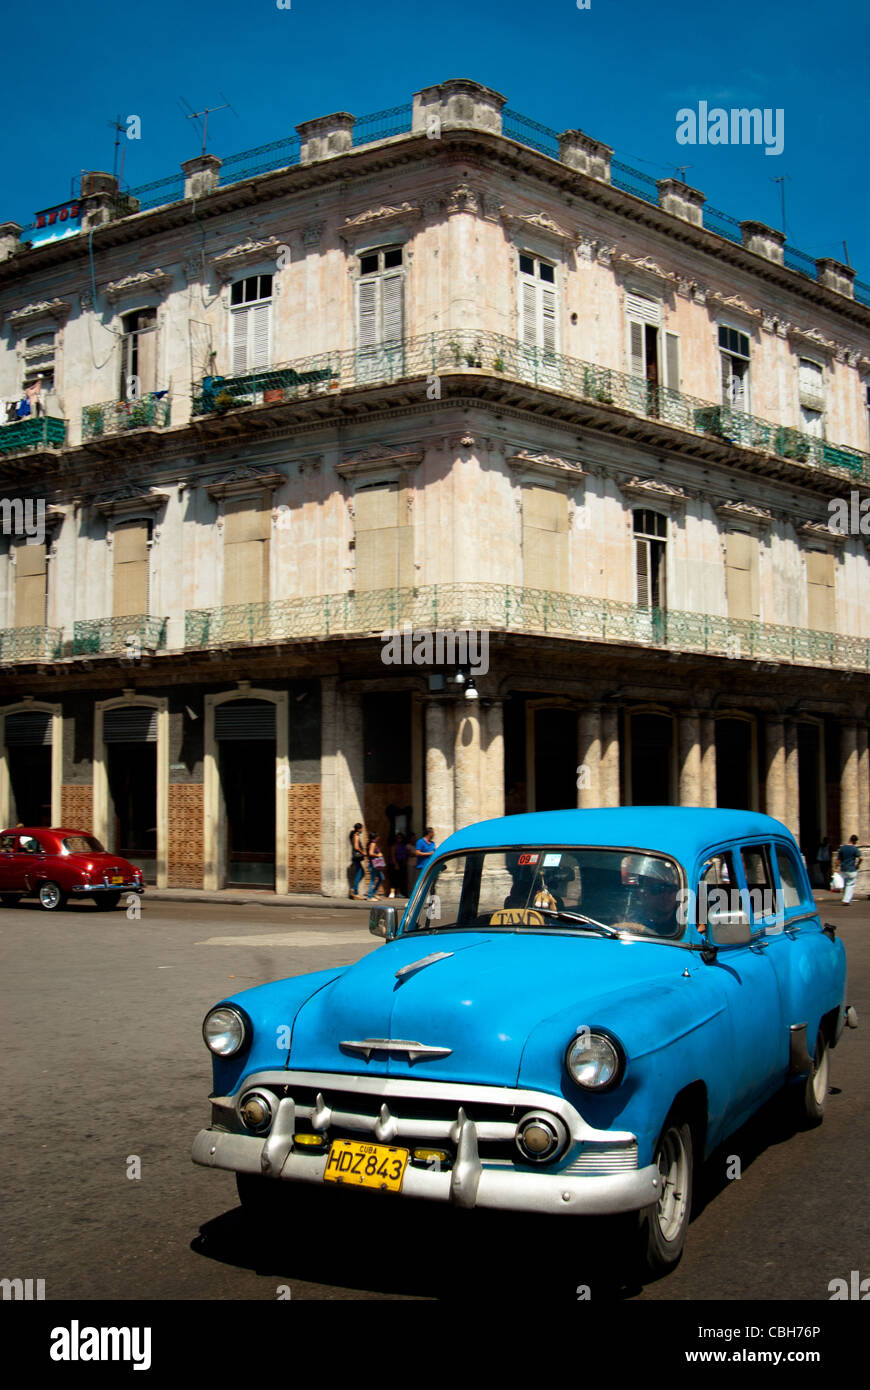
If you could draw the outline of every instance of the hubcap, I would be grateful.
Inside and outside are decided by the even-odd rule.
[[[40,902],[47,907],[51,908],[57,905],[60,896],[59,891],[54,884],[49,884],[41,887],[39,894]]]
[[[664,1240],[672,1241],[677,1237],[682,1226],[686,1210],[688,1189],[688,1155],[680,1132],[672,1127],[664,1135],[658,1157],[661,1191],[656,1212],[659,1229]]]
[[[815,1060],[812,1084],[813,1094],[818,1105],[822,1105],[828,1092],[829,1072],[830,1061],[828,1049],[823,1047],[821,1058],[817,1056]]]

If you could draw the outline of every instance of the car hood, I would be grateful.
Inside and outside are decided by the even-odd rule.
[[[574,933],[495,933],[460,931],[397,939],[362,959],[302,1005],[296,1017],[287,1065],[294,1070],[315,1070],[511,1086],[519,1083],[524,1048],[535,1028],[566,1009],[577,1013],[564,1041],[580,1026],[607,1023],[606,1008],[622,1003],[632,991],[649,995],[652,982],[669,980],[677,973],[674,948],[651,943],[618,941]],[[346,1046],[371,1039],[413,1042],[450,1052],[413,1056],[406,1050],[366,1050]],[[396,978],[397,971],[443,951],[445,956]]]

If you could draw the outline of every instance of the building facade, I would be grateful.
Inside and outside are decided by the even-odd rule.
[[[870,572],[861,506],[870,493],[870,309],[856,298],[853,269],[821,259],[811,275],[788,264],[782,234],[755,221],[714,230],[702,193],[672,178],[659,182],[654,204],[619,184],[608,145],[570,130],[551,149],[488,88],[459,79],[417,92],[397,133],[359,130],[346,112],[303,123],[284,167],[238,178],[212,154],[185,162],[183,195],[144,209],[104,174],[86,175],[70,234],[28,245],[14,223],[0,225],[0,399],[31,409],[0,426],[0,821],[81,826],[140,863],[156,885],[347,893],[348,831],[358,819],[384,836],[433,824],[438,839],[475,820],[526,809],[663,802],[763,809],[791,826],[810,861],[822,836],[870,838]]]

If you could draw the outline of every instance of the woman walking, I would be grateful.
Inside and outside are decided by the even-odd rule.
[[[365,871],[365,852],[363,848],[362,835],[363,828],[362,823],[356,823],[349,835],[352,857],[350,869],[354,873],[352,888],[348,895],[351,899],[361,896],[358,891],[362,879]]]
[[[378,836],[375,834],[370,838],[367,849],[367,854],[371,878],[370,887],[366,900],[372,900],[376,895],[378,887],[384,881],[385,859],[380,847]]]

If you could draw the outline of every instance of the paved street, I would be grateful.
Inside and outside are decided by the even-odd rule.
[[[620,1289],[600,1229],[584,1223],[416,1207],[358,1193],[313,1194],[297,1224],[252,1238],[242,1226],[232,1175],[195,1168],[189,1156],[193,1136],[207,1122],[211,1067],[199,1030],[206,1009],[226,994],[276,978],[355,960],[379,945],[368,933],[366,910],[145,900],[140,921],[127,920],[124,910],[98,914],[89,902],[52,916],[29,904],[0,912],[0,1015],[3,1021],[2,1077],[5,1101],[2,1183],[5,1216],[0,1276],[45,1279],[47,1299],[275,1299],[279,1286],[288,1285],[294,1299],[454,1298],[473,1292],[478,1300],[533,1293],[574,1300],[578,1286],[588,1285],[593,1298],[827,1300],[829,1281],[857,1270],[870,1277],[870,1235],[865,1164],[870,1128],[867,1088],[870,1035],[870,902],[824,905],[822,918],[837,921],[850,956],[850,996],[863,1026],[846,1034],[834,1055],[828,1114],[820,1130],[793,1134],[774,1102],[707,1164],[684,1259],[675,1274],[644,1289]],[[725,1179],[728,1155],[742,1159],[740,1181]],[[141,1179],[126,1177],[130,1155],[141,1158]]]

